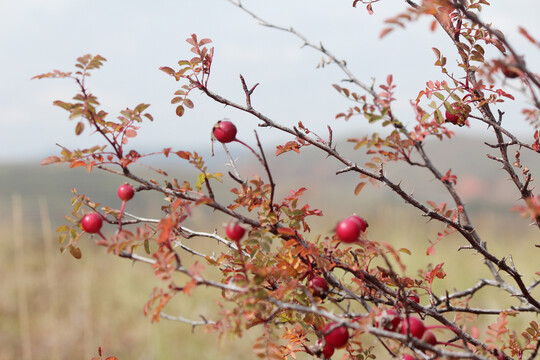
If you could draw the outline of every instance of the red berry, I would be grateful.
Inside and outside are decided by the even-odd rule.
[[[508,78],[515,78],[519,77],[520,73],[518,71],[514,70],[510,67],[509,67],[506,66],[501,68],[502,73]]]
[[[324,327],[323,331],[326,344],[334,348],[340,348],[346,345],[349,337],[349,333],[347,327],[341,326],[336,327],[337,322],[331,322]]]
[[[81,224],[85,232],[90,233],[90,234],[99,233],[102,227],[103,221],[101,215],[100,215],[96,213],[89,213],[84,216],[81,221]]]
[[[421,339],[425,342],[433,346],[435,346],[438,344],[438,340],[437,340],[435,335],[432,331],[428,330],[426,330],[423,335]]]
[[[360,231],[363,232],[367,230],[368,224],[363,218],[355,214],[353,214],[346,219],[348,220],[352,220],[356,221],[359,227],[360,227]]]
[[[334,348],[328,344],[325,344],[324,348],[322,350],[323,359],[327,359],[326,360],[330,359],[333,354],[334,354],[335,348]],[[318,339],[317,343],[321,348],[322,346],[322,341]]]
[[[415,292],[413,291],[409,293],[408,298],[408,299],[417,303],[421,302],[420,301],[418,294]]]
[[[361,230],[359,223],[353,219],[348,218],[343,220],[337,225],[336,232],[337,235],[340,240],[346,243],[353,243],[358,241]]]
[[[323,299],[326,297],[329,291],[329,286],[327,281],[322,277],[318,276],[319,277],[314,277],[310,279],[308,285],[311,290],[312,290],[313,294],[313,296],[319,297]]]
[[[389,309],[381,312],[375,318],[375,327],[381,327],[385,330],[392,331],[396,331],[402,319],[397,311],[393,309]]]
[[[402,356],[402,360],[414,360],[416,359],[412,356],[407,354],[405,354]]]
[[[515,78],[519,77],[521,72],[517,66],[517,60],[512,56],[506,56],[503,61],[498,61],[498,63],[503,74],[508,78]],[[523,62],[523,59],[520,60]]]
[[[411,336],[421,339],[426,329],[421,319],[416,317],[408,317],[408,323],[406,318],[403,319],[401,325],[401,333],[403,334],[407,334],[407,327],[409,327],[409,331]],[[409,326],[406,325],[408,324]]]
[[[129,184],[122,184],[118,189],[117,193],[119,198],[123,201],[128,201],[133,198],[134,194],[134,190],[132,186]]]
[[[226,229],[226,233],[229,238],[234,241],[239,241],[244,235],[246,230],[241,226],[237,223],[232,223],[234,224],[229,224]]]
[[[229,121],[220,121],[213,127],[213,133],[215,137],[219,142],[224,143],[228,143],[233,141],[236,139],[237,129],[233,123]]]
[[[446,122],[450,122],[451,123],[459,126],[463,126],[470,113],[470,108],[468,105],[457,102],[450,105],[452,106],[453,112],[446,110],[445,115]]]

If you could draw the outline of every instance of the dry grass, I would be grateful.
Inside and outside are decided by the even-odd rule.
[[[49,208],[56,198],[49,199],[47,203],[33,194],[26,194],[20,198],[16,196],[0,203],[0,240],[3,246],[0,255],[0,273],[4,274],[1,287],[0,308],[0,359],[89,359],[97,354],[97,346],[103,346],[107,354],[117,356],[121,359],[252,359],[251,341],[257,334],[249,334],[243,339],[226,339],[221,345],[214,334],[208,334],[201,328],[193,330],[187,325],[166,320],[153,325],[143,315],[142,308],[153,288],[161,285],[147,266],[106,255],[86,237],[82,240],[83,259],[77,261],[68,255],[60,255],[54,232],[59,217],[58,203],[49,215]],[[444,262],[448,276],[437,285],[442,289],[456,284],[460,287],[469,286],[486,274],[481,257],[471,252],[457,250],[463,243],[459,236],[452,236],[438,245],[436,256],[423,256],[428,245],[428,239],[433,239],[439,229],[437,224],[426,224],[425,219],[407,210],[406,205],[364,204],[364,209],[369,209],[370,235],[371,240],[390,242],[395,247],[408,247],[414,254],[410,256],[404,255],[408,274],[414,275],[429,262],[434,263]],[[537,238],[535,230],[522,225],[527,222],[507,213],[484,212],[474,215],[479,230],[498,256],[511,253],[523,272],[533,273],[538,270],[534,255],[534,242]],[[167,310],[171,315],[178,314],[196,319],[200,313],[210,318],[218,311],[214,301],[219,294],[210,289],[200,289],[191,297],[178,297]],[[223,219],[204,214],[193,219],[190,226],[199,229],[219,227]],[[323,223],[312,221],[314,233],[328,233],[337,215],[327,208]],[[475,301],[485,306],[501,307],[498,291],[482,293]],[[216,251],[216,244],[196,240],[201,249],[209,252]],[[149,199],[145,206],[156,207]],[[67,213],[65,206],[60,211]]]

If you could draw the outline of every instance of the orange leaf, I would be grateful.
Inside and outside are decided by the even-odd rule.
[[[61,162],[61,159],[59,157],[55,156],[50,156],[41,161],[41,165],[47,165],[52,164],[57,162]]]
[[[292,229],[287,227],[283,227],[278,229],[278,233],[288,235],[295,235],[295,231]]]

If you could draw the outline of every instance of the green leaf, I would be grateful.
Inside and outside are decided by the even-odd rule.
[[[137,105],[135,109],[134,110],[135,112],[140,114],[141,113],[145,111],[150,105],[151,104],[146,104],[140,103],[142,104]]]
[[[452,92],[450,96],[453,97],[451,98],[457,102],[460,102],[461,100],[461,99],[457,94],[453,93]]]
[[[435,92],[432,94],[440,100],[444,101],[445,97],[444,95],[438,92]]]
[[[411,253],[409,249],[405,248],[401,248],[397,251],[408,254],[409,255],[411,255]]]
[[[144,248],[146,253],[149,254],[151,253],[150,248],[149,242],[148,239],[145,239],[144,242]]]
[[[435,120],[440,124],[444,123],[445,120],[444,119],[440,110],[438,109],[437,109],[434,114]]]
[[[69,226],[65,225],[61,225],[63,226],[59,226],[56,230],[56,232],[65,232],[69,230]]]
[[[81,116],[83,111],[79,108],[72,110],[71,114],[69,116],[69,120],[72,120],[76,118]]]
[[[81,120],[76,126],[75,131],[75,133],[77,136],[81,134],[84,130],[84,124]]]

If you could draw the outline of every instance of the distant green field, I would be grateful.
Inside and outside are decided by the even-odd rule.
[[[68,170],[66,166],[2,165],[0,170],[0,241],[3,246],[0,255],[0,272],[4,275],[0,288],[3,295],[0,299],[0,359],[89,359],[97,354],[97,346],[103,346],[107,354],[117,356],[122,359],[253,359],[250,342],[257,334],[251,334],[240,340],[232,338],[220,345],[215,336],[198,327],[193,333],[188,325],[164,320],[153,325],[143,316],[142,308],[153,288],[161,285],[148,267],[107,255],[86,236],[80,242],[84,257],[80,261],[59,253],[54,229],[64,223],[63,215],[70,213],[71,187],[75,186],[98,202],[119,206],[115,193],[122,179],[109,174],[96,172],[89,175],[82,169]],[[356,199],[352,193],[357,178],[331,175],[340,167],[323,159],[310,158],[307,162],[287,154],[285,163],[275,167],[279,196],[308,183],[307,201],[315,208],[321,208],[326,216],[321,219],[312,219],[313,234],[329,233],[339,218],[355,211],[366,217],[370,223],[369,234],[371,240],[389,242],[395,247],[408,247],[414,256],[404,255],[408,273],[413,275],[427,264],[445,262],[447,278],[439,282],[439,288],[445,288],[447,284],[458,284],[462,287],[468,287],[487,273],[479,256],[465,250],[457,251],[464,241],[454,234],[438,245],[436,255],[428,257],[424,255],[429,243],[441,229],[439,224],[429,223],[400,200],[393,199],[386,189],[375,189],[368,186]],[[537,231],[526,225],[527,221],[508,211],[517,196],[511,194],[498,200],[494,196],[471,200],[472,216],[480,233],[493,251],[500,257],[511,253],[519,269],[527,274],[538,270],[534,246],[538,239]],[[213,319],[217,310],[213,300],[220,294],[214,290],[196,290],[194,297],[178,297],[166,311],[172,315],[178,314],[195,319],[200,315]],[[159,195],[138,194],[127,210],[142,216],[158,217],[162,200]],[[201,230],[222,229],[221,224],[228,219],[207,211],[199,210],[188,222],[190,227]],[[16,248],[17,200],[20,196],[22,207],[22,248]],[[487,291],[475,300],[494,307],[501,306],[496,292]],[[390,168],[394,175],[412,178],[404,186],[424,190],[413,175],[398,168]],[[204,239],[192,239],[194,246],[209,252],[221,250]],[[188,171],[182,175],[188,179],[194,175]],[[50,222],[52,232],[42,229]],[[44,217],[44,205],[50,214]],[[248,165],[246,172],[255,171]],[[299,359],[310,358],[300,355]]]

